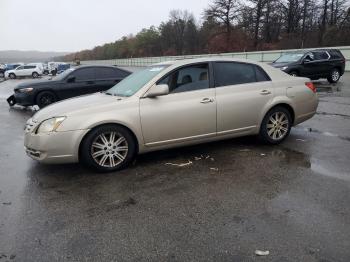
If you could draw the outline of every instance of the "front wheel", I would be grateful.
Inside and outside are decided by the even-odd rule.
[[[38,108],[43,108],[57,101],[55,94],[51,92],[47,91],[45,91],[40,93],[39,93],[36,99],[36,104],[40,107]]]
[[[291,114],[286,108],[278,106],[270,110],[265,116],[262,122],[259,135],[260,139],[265,143],[270,144],[278,144],[282,142],[289,136],[292,124]]]
[[[297,71],[292,71],[288,74],[294,77],[298,77],[299,75]]]
[[[32,75],[33,78],[38,78],[39,76],[40,75],[36,72],[33,72]]]
[[[16,79],[16,75],[14,73],[10,73],[9,76],[10,79]]]
[[[2,72],[0,72],[0,78],[4,78],[4,73]]]
[[[332,69],[332,70],[329,77],[327,79],[329,83],[337,83],[339,81],[341,74],[340,76],[340,71],[336,68]]]
[[[94,169],[99,172],[113,172],[125,168],[133,159],[136,153],[136,144],[132,135],[126,128],[114,125],[106,125],[104,126],[98,127],[90,132],[82,142],[80,153],[80,159],[82,163]]]

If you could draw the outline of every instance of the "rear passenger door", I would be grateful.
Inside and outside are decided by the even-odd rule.
[[[259,124],[261,113],[265,106],[273,97],[273,88],[272,83],[268,75],[264,72],[262,68],[254,64],[235,62],[214,62],[214,75],[216,91],[217,111],[217,129],[218,135],[233,134],[248,134],[255,130]]]
[[[98,67],[95,69],[96,83],[95,88],[95,92],[99,92],[108,90],[109,89],[119,82],[120,82],[122,78],[118,75],[118,73],[117,69],[112,68],[108,67]]]
[[[332,68],[331,62],[330,59],[330,55],[325,51],[315,51],[314,53],[313,51],[315,63],[317,64],[318,71],[317,74],[319,76],[324,76],[328,74]]]

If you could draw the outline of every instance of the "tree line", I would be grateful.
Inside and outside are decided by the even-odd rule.
[[[350,6],[348,0],[251,0],[247,1],[231,0],[213,0],[203,12],[200,22],[189,11],[183,10],[174,10],[170,12],[168,20],[162,23],[157,27],[153,26],[143,29],[135,35],[125,36],[115,42],[96,47],[92,49],[70,54],[60,58],[66,61],[81,60],[93,60],[172,55],[181,55],[196,54],[281,49],[350,45]]]

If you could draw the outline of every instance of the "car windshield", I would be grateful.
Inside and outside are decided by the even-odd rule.
[[[286,53],[284,54],[279,58],[274,62],[276,63],[281,63],[296,62],[300,60],[304,55],[304,53]]]
[[[166,65],[162,65],[158,66],[152,66],[145,69],[132,74],[107,91],[106,94],[125,97],[129,97],[133,95],[138,91],[153,78],[157,75],[167,67]]]
[[[60,81],[65,79],[66,77],[67,76],[76,69],[72,68],[71,68],[66,70],[65,71],[58,75],[53,77],[52,79],[54,80],[58,80]]]

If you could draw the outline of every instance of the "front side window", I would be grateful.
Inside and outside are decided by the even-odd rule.
[[[187,66],[173,72],[161,80],[158,84],[167,84],[169,87],[169,93],[178,93],[198,90],[205,89],[209,88],[209,68],[207,63],[202,64]]]
[[[257,82],[256,77],[255,69],[255,65],[245,63],[231,62],[216,62],[214,66],[215,86],[218,87],[227,86]]]
[[[20,66],[15,69],[17,70],[23,70],[24,68],[24,66]]]

